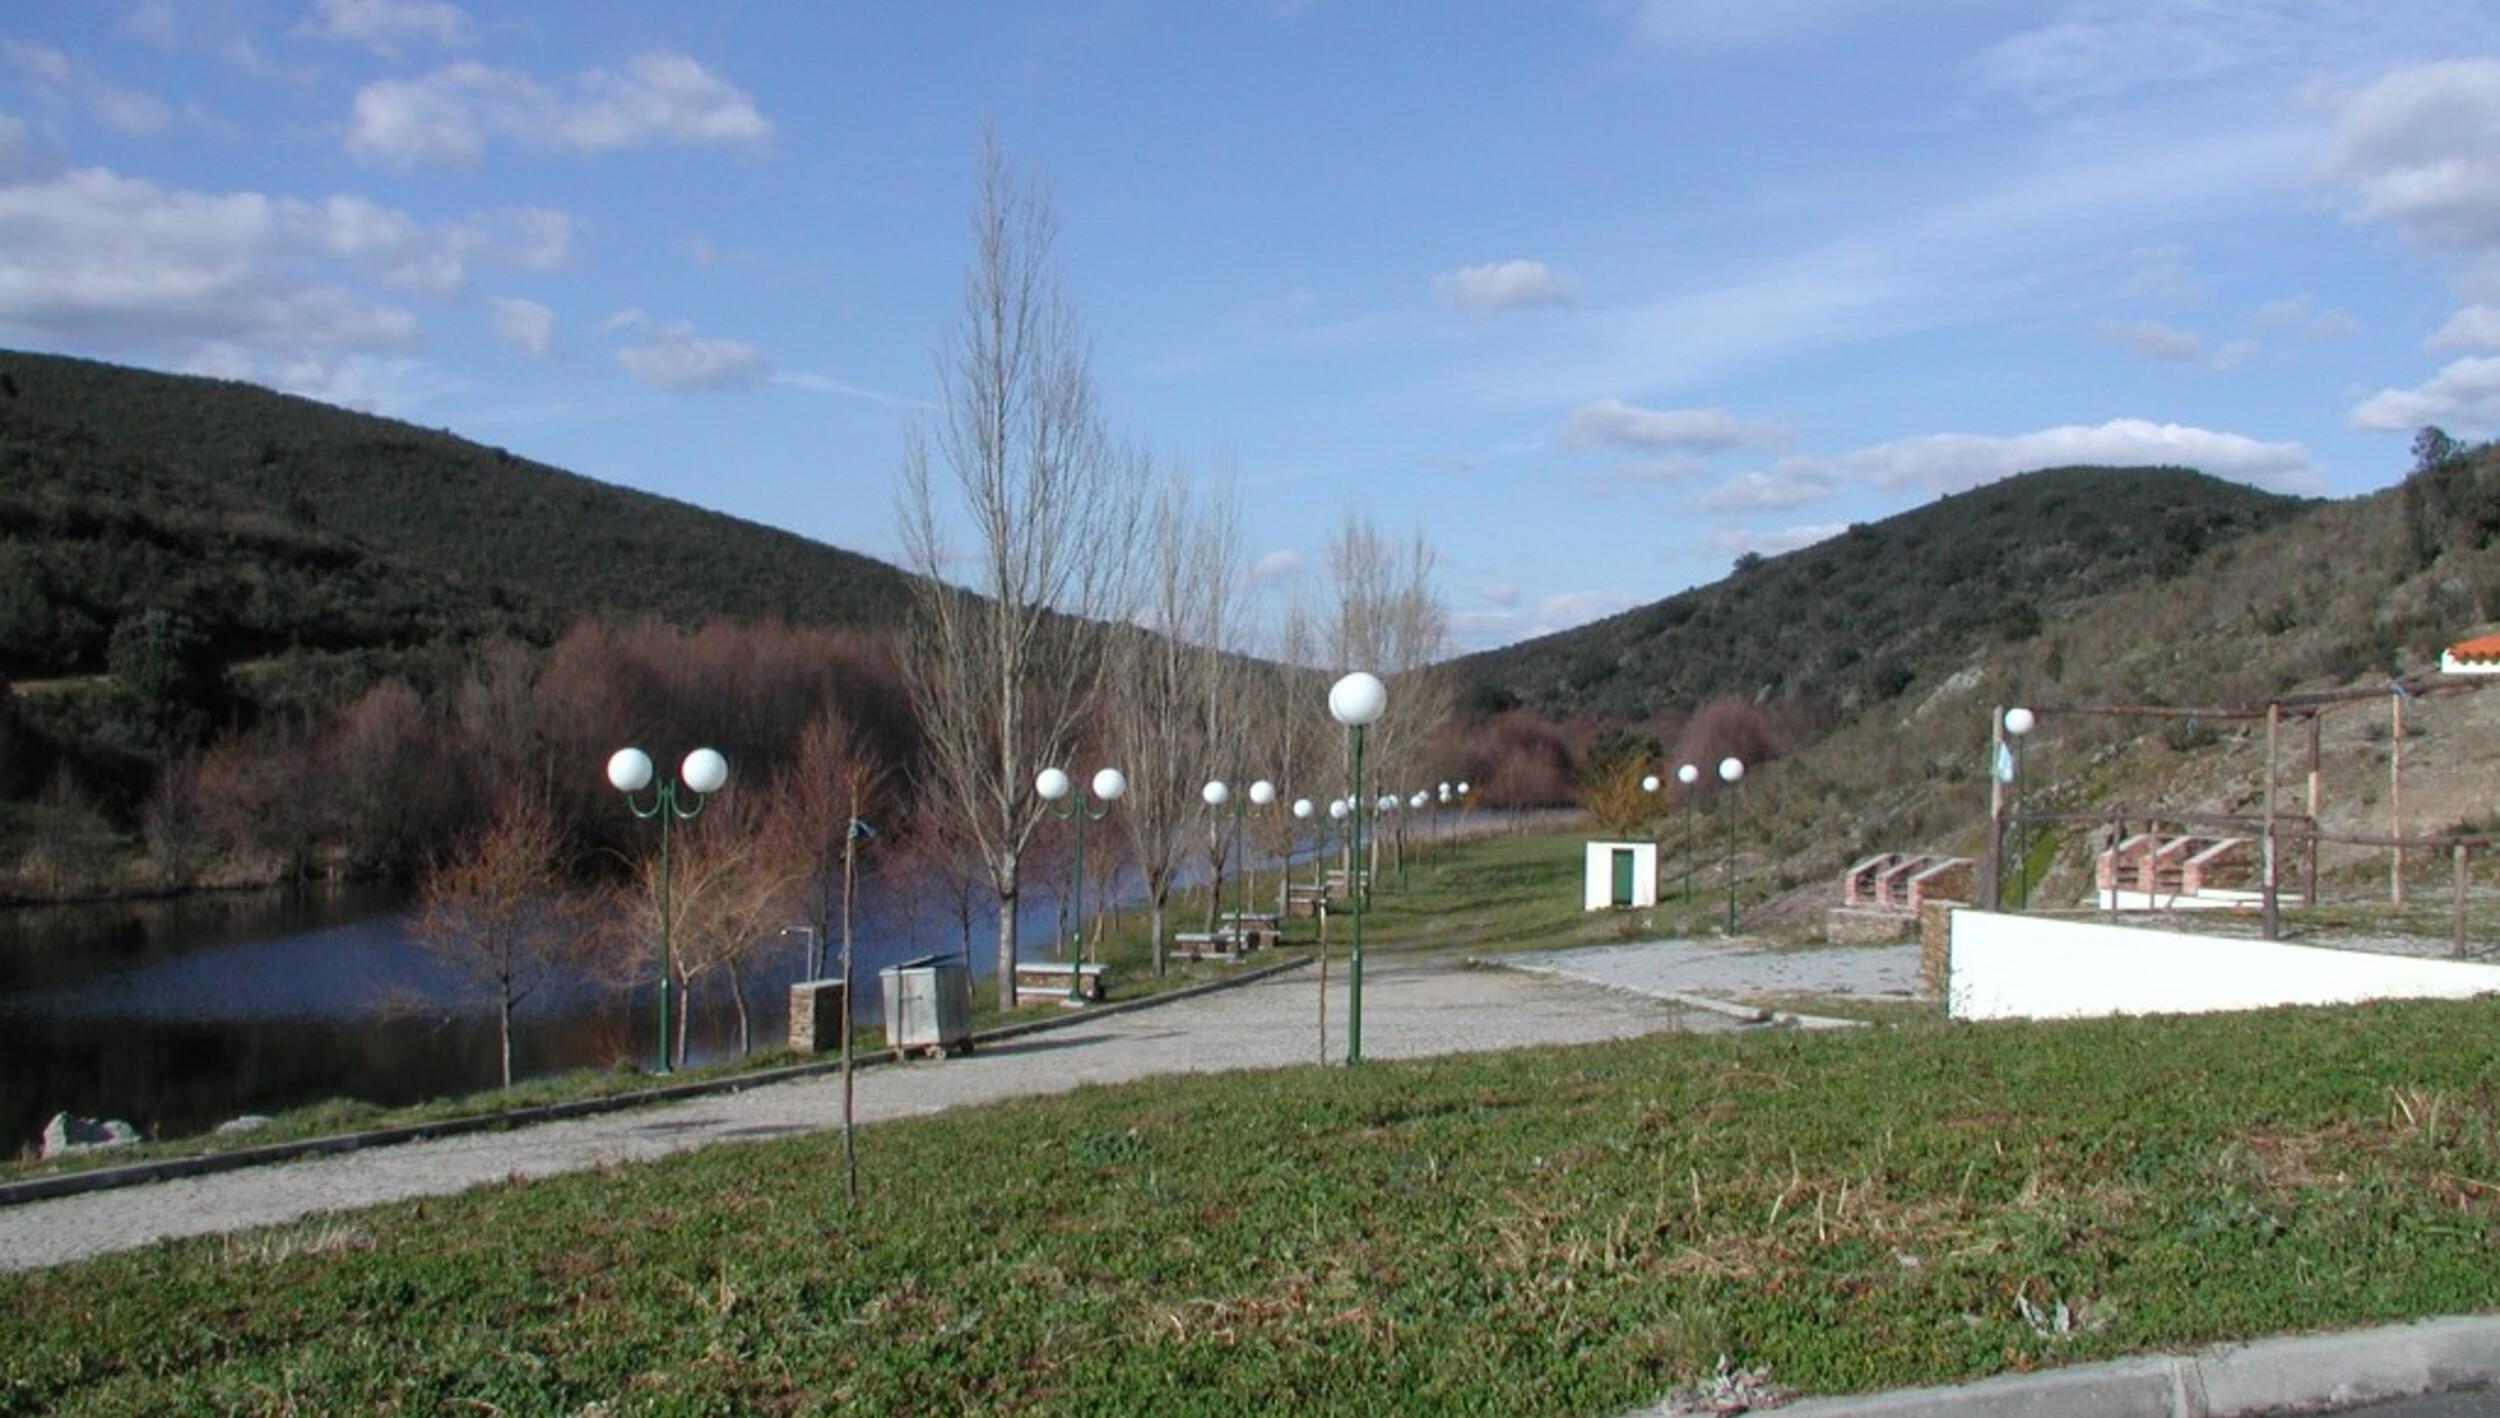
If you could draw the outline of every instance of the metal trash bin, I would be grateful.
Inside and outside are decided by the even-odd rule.
[[[971,973],[967,962],[956,956],[928,955],[879,970],[887,1044],[898,1059],[912,1052],[924,1052],[939,1058],[971,1049]]]

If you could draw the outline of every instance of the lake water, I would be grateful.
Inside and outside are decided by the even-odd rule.
[[[33,1140],[54,1111],[129,1120],[147,1134],[185,1135],[237,1116],[346,1096],[392,1106],[493,1087],[498,1080],[492,1007],[420,950],[405,932],[409,894],[402,888],[356,886],[291,892],[215,894],[162,901],[0,909],[0,1157]],[[515,1022],[515,1076],[624,1064],[648,1067],[657,1044],[652,986],[622,989],[581,978],[525,1003]],[[889,902],[867,900],[854,928],[863,1015],[875,1008],[875,969],[908,957],[961,949],[961,926],[954,909],[925,903],[910,921]],[[794,935],[770,947],[746,983],[757,1046],[775,1043],[786,1030],[787,985],[802,975],[806,937]],[[689,1061],[722,1058],[735,1050],[735,1016],[724,979],[697,982]],[[1023,917],[1028,951],[1047,952],[1054,907],[1048,895],[1028,889]],[[986,910],[972,923],[975,971],[986,976],[994,928]]]

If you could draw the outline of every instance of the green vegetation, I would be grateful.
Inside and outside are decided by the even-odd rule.
[[[2182,576],[2208,551],[2300,516],[2315,505],[2184,470],[2070,467],[2028,473],[1939,500],[1782,557],[1749,559],[1724,580],[1578,628],[1458,660],[1479,708],[1519,703],[1557,717],[1586,712],[1608,720],[1640,720],[1667,710],[1688,711],[1713,695],[1737,691],[1764,703],[1787,699],[1810,722],[1861,713],[1953,671],[1989,645],[2033,641],[2047,625],[2112,592]]]
[[[1708,1373],[1721,1353],[1810,1392],[1942,1380],[2234,1337],[2491,1307],[2500,1133],[2489,1046],[2500,1005],[2486,1002],[2070,1024],[1661,1038],[1568,1050],[1142,1082],[873,1128],[860,1210],[841,1205],[834,1141],[816,1135],[167,1246],[0,1281],[0,1412],[419,1411],[486,1405],[503,1412],[653,1411],[1611,1412]]]

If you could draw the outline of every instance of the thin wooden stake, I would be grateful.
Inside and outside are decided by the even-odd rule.
[[[2307,811],[2310,821],[2310,836],[2306,845],[2303,890],[2303,906],[2315,907],[2318,901],[2319,831],[2322,806],[2321,747],[2321,716],[2314,711],[2308,716],[2307,735]]]
[[[2264,802],[2263,853],[2263,913],[2265,939],[2280,940],[2276,787],[2277,746],[2280,723],[2280,705],[2269,704],[2267,712],[2266,767]]]
[[[2406,722],[2404,693],[2391,693],[2392,719],[2391,791],[2391,837],[2402,839],[2405,830],[2402,802],[2403,765]],[[2391,903],[2400,909],[2404,904],[2404,849],[2399,845],[2391,850]]]
[[[2454,874],[2452,920],[2452,955],[2462,958],[2465,953],[2465,920],[2468,867],[2468,848],[2464,842],[2457,842],[2453,847]]]

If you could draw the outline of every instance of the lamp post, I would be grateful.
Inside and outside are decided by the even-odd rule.
[[[1232,808],[1233,833],[1230,855],[1236,864],[1238,906],[1236,916],[1237,932],[1249,913],[1250,897],[1243,839],[1245,821],[1252,807],[1264,808],[1276,802],[1277,791],[1270,781],[1261,778],[1253,783],[1245,796],[1236,797],[1223,780],[1209,780],[1202,789],[1202,799],[1215,815],[1216,830],[1220,832],[1223,809],[1229,801]]]
[[[1348,729],[1352,839],[1352,859],[1362,874],[1362,755],[1365,729],[1380,718],[1386,706],[1386,688],[1381,679],[1367,672],[1357,671],[1341,677],[1329,690],[1328,705],[1331,716]],[[1363,969],[1363,920],[1368,874],[1358,875],[1352,897],[1353,906],[1349,956],[1349,1014],[1347,1063],[1361,1062],[1361,993]]]
[[[682,760],[677,778],[654,781],[654,765],[646,752],[630,746],[614,753],[607,762],[607,778],[625,797],[629,809],[637,818],[657,819],[660,825],[660,883],[658,907],[660,931],[657,1074],[671,1073],[670,1024],[673,984],[670,840],[673,820],[691,820],[702,811],[704,797],[724,787],[729,769],[724,756],[709,748],[697,748]],[[649,787],[653,796],[647,808],[634,796]],[[678,792],[682,785],[689,797],[681,803]]]
[[[1733,869],[1738,807],[1735,786],[1745,774],[1745,765],[1740,758],[1731,755],[1722,759],[1717,768],[1719,778],[1728,788],[1728,827],[1725,872],[1727,888],[1726,917],[1726,935],[1734,935],[1737,923],[1736,890]]]
[[[1317,813],[1316,805],[1308,798],[1296,798],[1289,809],[1293,824],[1287,838],[1287,846],[1280,881],[1279,911],[1281,928],[1290,914],[1291,868],[1293,859],[1300,847],[1305,824],[1311,821]]]
[[[1396,833],[1392,852],[1401,894],[1406,890],[1405,867],[1403,852],[1404,836],[1402,822],[1397,816],[1402,801],[1394,794],[1384,794],[1375,802],[1374,829],[1377,837],[1387,839],[1392,832]],[[1376,840],[1374,852],[1377,856],[1379,844]]]
[[[1054,767],[1038,773],[1034,788],[1056,818],[1074,823],[1074,842],[1071,869],[1071,914],[1074,933],[1066,948],[1070,978],[1068,999],[1076,1004],[1084,1001],[1082,972],[1084,921],[1082,905],[1084,827],[1088,821],[1104,821],[1112,804],[1125,794],[1127,784],[1124,774],[1116,768],[1102,768],[1092,778],[1090,795],[1062,770]]]
[[[2015,828],[2015,863],[2017,875],[2017,911],[2028,910],[2028,829],[2022,815],[2022,760],[2025,741],[2036,724],[2036,714],[2025,706],[2007,709],[2003,718],[2004,732],[2013,739],[2013,755],[2007,780],[2013,797]]]
[[[782,929],[779,933],[783,937],[798,935],[803,938],[802,966],[796,977],[797,981],[802,983],[811,978],[811,971],[819,970],[816,946],[816,928],[811,925],[793,925]]]
[[[1687,822],[1683,853],[1683,873],[1682,900],[1689,906],[1692,895],[1692,875],[1697,806],[1695,789],[1700,779],[1700,769],[1690,762],[1679,765],[1676,771],[1677,782],[1682,786]]]

